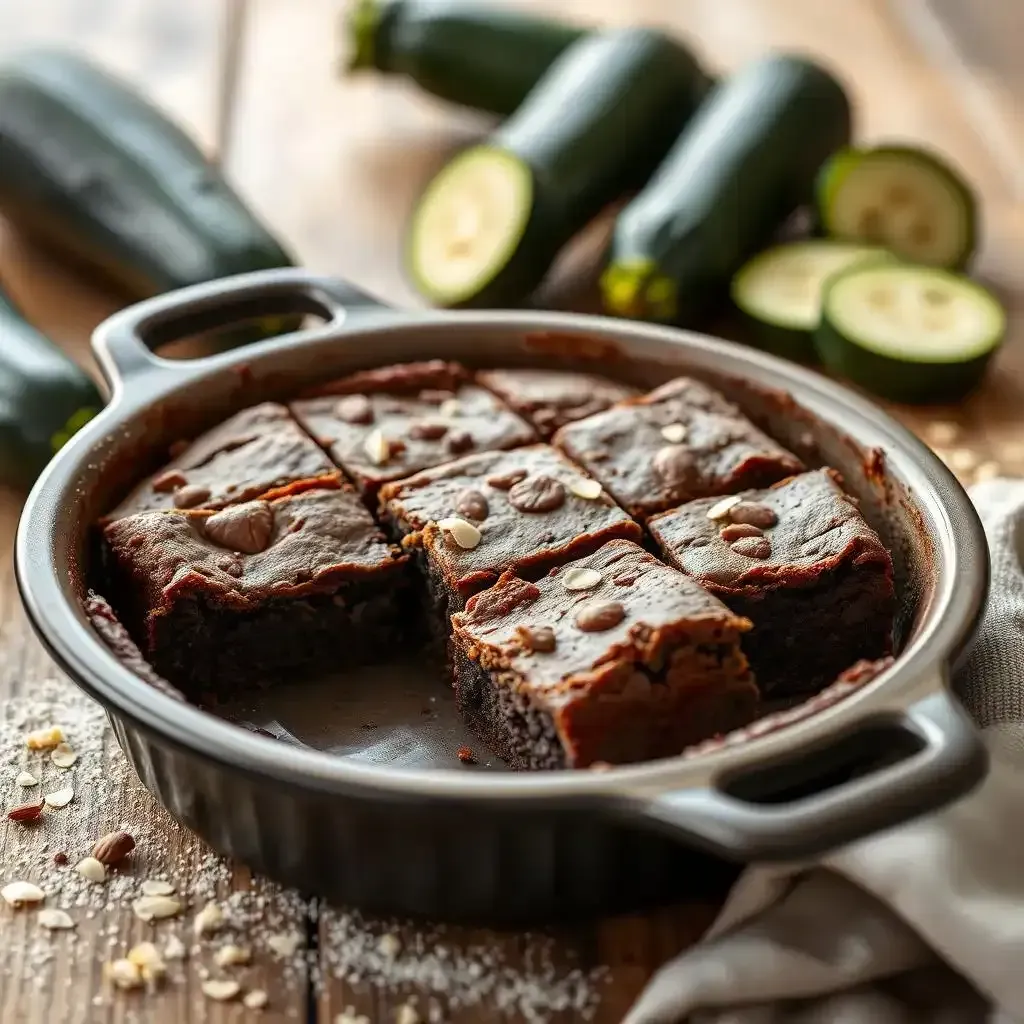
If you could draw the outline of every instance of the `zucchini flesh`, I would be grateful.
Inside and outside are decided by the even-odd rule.
[[[750,64],[716,86],[644,189],[626,206],[616,219],[609,264],[601,282],[605,310],[616,315],[670,322],[690,322],[727,287],[733,275],[750,255],[763,248],[795,209],[813,197],[815,178],[826,157],[849,141],[851,118],[849,101],[841,85],[822,67],[801,58],[778,54]]]
[[[661,160],[707,89],[707,79],[691,55],[668,37],[650,30],[630,29],[584,36],[563,54],[522,105],[486,142],[465,152],[430,183],[412,215],[407,236],[406,267],[415,286],[435,304],[447,306],[506,306],[520,303],[541,280],[564,244],[606,205],[640,185]],[[515,204],[506,210],[494,207],[495,196],[480,184],[500,180],[519,183],[507,189]],[[475,226],[487,241],[466,238]],[[457,272],[447,265],[452,258],[459,264]]]
[[[815,359],[813,333],[820,321],[822,291],[826,281],[833,275],[855,263],[895,259],[885,250],[866,246],[823,240],[808,240],[774,247],[748,261],[733,278],[731,292],[733,303],[743,316],[750,338],[761,347],[784,357],[807,361]]]
[[[980,381],[989,360],[1006,335],[1006,314],[998,300],[981,285],[959,274],[942,269],[897,263],[856,265],[828,280],[823,300],[821,324],[814,340],[824,365],[879,395],[906,402],[940,402],[962,397]]]
[[[506,117],[515,111],[548,69],[569,46],[583,36],[588,29],[474,0],[358,0],[349,11],[344,29],[348,50],[344,67],[350,72],[366,69],[409,77],[421,88],[443,100]]]
[[[958,173],[935,154],[909,147],[881,147],[869,150],[849,150],[837,156],[833,165],[824,169],[818,191],[818,217],[827,234],[837,238],[884,246],[911,262],[958,269],[966,264],[976,244],[976,201],[970,188]]]
[[[80,57],[60,51],[28,51],[0,65],[0,210],[22,230],[100,273],[134,298],[241,272],[290,265],[290,256],[259,222],[182,130],[126,85]]]

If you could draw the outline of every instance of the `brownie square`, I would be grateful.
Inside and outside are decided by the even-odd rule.
[[[532,423],[545,440],[562,426],[605,410],[616,403],[637,395],[637,389],[593,374],[537,369],[500,369],[477,372],[477,381],[496,394],[519,414]]]
[[[408,549],[419,552],[419,563],[427,579],[434,616],[433,628],[442,636],[448,635],[450,615],[462,608],[469,597],[494,583],[507,569],[527,578],[539,577],[556,565],[589,553],[612,538],[641,539],[641,530],[594,481],[550,445],[535,445],[509,452],[490,452],[467,457],[385,486],[381,492],[381,514],[387,528]]]
[[[506,572],[493,587],[473,597],[454,619],[455,684],[458,709],[484,740],[515,768],[579,768],[599,762],[618,763],[675,755],[691,744],[749,721],[757,706],[757,690],[739,643],[740,634],[751,626],[693,581],[630,541],[616,540],[532,583]]]
[[[318,387],[314,395],[291,403],[293,414],[353,480],[371,508],[381,485],[474,451],[508,449],[537,441],[537,435],[531,426],[488,391],[470,382],[466,371],[456,364],[435,361],[400,365],[362,372]]]
[[[228,505],[272,494],[275,489],[282,490],[337,486],[342,476],[322,450],[294,421],[284,406],[274,403],[263,403],[238,413],[190,443],[174,446],[181,449],[164,468],[139,484],[119,506],[106,517],[107,521],[145,511],[179,508],[220,509]]]
[[[205,510],[144,512],[112,521],[103,529],[115,581],[121,592],[120,605],[141,649],[158,673],[192,697],[208,694],[222,695],[249,685],[289,680],[328,670],[339,670],[375,659],[399,644],[407,558],[386,542],[354,491],[346,489],[313,490],[272,500],[254,500],[216,512]]]
[[[895,604],[891,557],[874,531],[865,523],[853,499],[844,493],[834,470],[822,469],[798,475],[769,489],[748,491],[728,499],[701,499],[649,520],[648,527],[666,559],[723,600],[734,612],[753,621],[754,630],[744,638],[744,647],[763,692],[785,696],[817,690],[859,659],[877,659],[889,653]]]
[[[692,378],[678,378],[639,398],[628,400],[586,419],[559,429],[552,442],[586,467],[629,512],[641,519],[700,497],[730,493],[745,488],[765,486],[805,469],[800,460],[754,426],[740,410],[717,392]]]

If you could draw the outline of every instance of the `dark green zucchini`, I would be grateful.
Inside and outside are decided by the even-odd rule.
[[[505,116],[514,112],[556,59],[588,29],[475,0],[357,0],[346,15],[346,70],[350,72],[366,69],[409,77],[422,89],[442,99],[468,107]]]
[[[51,341],[29,324],[7,296],[0,292],[0,483],[20,487],[29,486],[60,447],[101,409],[104,402],[96,386],[86,373]]]
[[[290,256],[252,214],[192,140],[163,114],[120,81],[76,55],[58,51],[28,51],[0,64],[0,211],[18,227],[54,249],[99,272],[134,298],[246,271],[290,265]]]
[[[750,64],[716,86],[644,189],[620,213],[615,222],[610,262],[601,280],[604,308],[612,314],[668,322],[690,322],[713,299],[721,296],[744,261],[771,241],[774,234],[797,208],[813,199],[815,178],[826,157],[849,141],[851,126],[850,104],[843,88],[828,71],[807,59],[777,54]]]
[[[407,236],[406,267],[417,288],[437,306],[504,306],[518,304],[537,286],[564,244],[610,202],[640,186],[664,156],[707,90],[707,78],[690,53],[666,36],[652,30],[632,29],[585,36],[564,52],[516,112],[484,142],[461,153],[431,181],[414,211]]]

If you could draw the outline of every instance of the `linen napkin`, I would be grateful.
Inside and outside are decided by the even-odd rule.
[[[985,525],[992,558],[992,592],[980,633],[956,682],[957,692],[981,729],[992,759],[989,776],[975,791],[949,807],[838,850],[814,863],[751,866],[740,878],[706,939],[658,971],[623,1024],[1024,1024],[1024,481],[994,480],[978,485],[971,494]]]

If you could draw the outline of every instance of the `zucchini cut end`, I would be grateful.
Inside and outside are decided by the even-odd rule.
[[[512,260],[530,222],[534,197],[533,175],[527,164],[514,154],[494,146],[480,144],[457,156],[429,183],[412,216],[406,248],[406,267],[416,289],[438,306],[457,306],[471,301],[485,289]]]
[[[601,276],[600,285],[604,309],[610,314],[625,318],[641,319],[664,322],[670,322],[675,319],[678,309],[677,287],[670,277],[659,272],[653,261],[646,260],[611,263]]]

